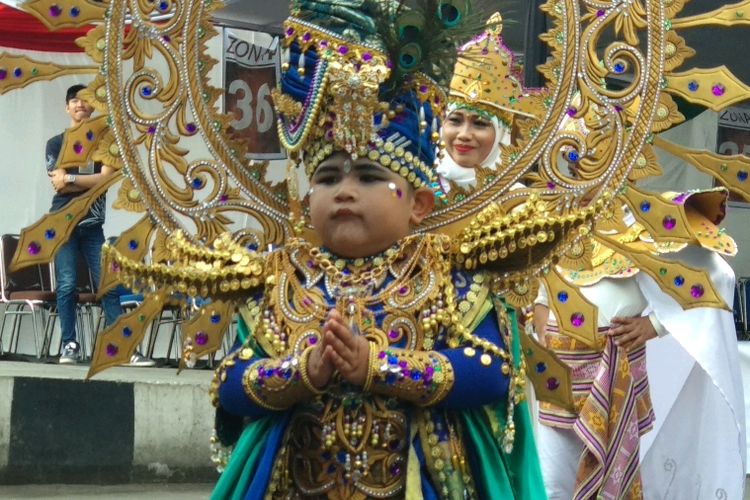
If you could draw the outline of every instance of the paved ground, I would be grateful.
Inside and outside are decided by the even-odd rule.
[[[36,485],[14,486],[0,486],[0,499],[36,499],[40,500],[55,499],[138,499],[161,500],[203,500],[208,498],[214,484],[135,484],[133,485],[99,486],[87,485]],[[746,486],[744,500],[750,500],[750,492]],[[750,478],[746,483],[750,487]]]
[[[41,500],[52,499],[136,499],[163,500],[204,500],[208,498],[214,484],[135,484],[133,485],[99,486],[91,485],[35,485],[13,486],[0,486],[0,499],[37,499]]]

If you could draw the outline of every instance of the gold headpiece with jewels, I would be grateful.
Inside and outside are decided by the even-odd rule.
[[[671,95],[717,110],[746,99],[750,89],[724,68],[680,70],[691,51],[676,30],[720,24],[727,28],[744,25],[750,17],[750,0],[691,17],[679,17],[686,1],[637,0],[590,5],[574,0],[548,0],[542,7],[551,29],[540,37],[550,48],[549,60],[539,68],[547,83],[525,118],[523,95],[514,105],[507,96],[497,100],[517,114],[518,138],[504,150],[500,168],[479,189],[441,205],[416,228],[418,232],[440,233],[453,237],[452,253],[459,267],[479,267],[493,271],[495,290],[519,304],[533,301],[536,275],[554,276],[555,263],[576,268],[590,259],[592,239],[628,257],[642,270],[649,269],[658,276],[663,265],[658,256],[628,248],[607,236],[607,231],[621,226],[623,204],[658,244],[693,242],[685,206],[633,187],[630,182],[658,172],[654,150],[661,149],[710,174],[736,194],[750,200],[749,158],[688,150],[655,135],[684,120]],[[293,187],[268,174],[273,164],[246,161],[247,145],[231,138],[231,118],[216,109],[221,91],[209,85],[209,71],[216,61],[209,55],[207,41],[217,33],[211,18],[222,2],[198,0],[80,2],[77,18],[54,15],[53,0],[30,0],[21,7],[51,28],[98,25],[78,42],[93,61],[89,67],[67,68],[0,53],[0,69],[22,68],[18,75],[0,80],[0,94],[22,88],[29,83],[73,72],[95,76],[83,94],[104,117],[69,132],[58,164],[71,165],[96,158],[119,172],[109,183],[121,182],[117,205],[146,214],[135,226],[122,234],[113,247],[137,270],[150,247],[157,261],[169,258],[170,235],[182,229],[186,245],[209,260],[219,250],[243,270],[202,270],[206,282],[218,290],[240,290],[252,283],[258,262],[247,257],[246,246],[282,245],[293,237],[300,223],[288,215],[300,201]],[[93,201],[108,187],[104,185],[85,194],[59,212],[51,213],[23,231],[13,267],[49,262]],[[97,359],[116,364],[127,360],[144,334],[136,328],[128,339],[120,335],[124,322],[135,327],[167,298],[160,294],[98,337]],[[341,108],[358,100],[342,79],[353,74],[345,56],[331,59],[342,73],[325,82],[350,94],[333,105]],[[195,270],[166,265],[162,277],[198,294],[202,288],[186,286]],[[351,132],[334,122],[331,133],[357,149],[365,138],[355,118]],[[294,134],[316,133],[329,117],[305,115]],[[277,98],[277,110],[287,118],[300,112],[299,98]],[[368,67],[355,92],[362,95],[382,77]],[[585,118],[588,134],[561,128],[566,117]],[[624,89],[611,89],[602,83],[609,77],[625,74],[632,77]],[[406,63],[418,54],[412,45],[396,41],[389,46],[399,47]],[[404,78],[396,88],[421,93],[421,83]],[[423,97],[438,106],[446,104],[439,94],[426,90]],[[389,107],[383,114],[392,125],[395,121],[398,109]],[[107,272],[101,290],[114,285],[115,272]],[[529,188],[511,192],[510,186],[525,178]],[[532,190],[538,198],[517,212],[511,209],[527,201]],[[572,177],[559,158],[575,164],[577,175]],[[311,78],[312,59],[304,58],[305,79]],[[193,339],[194,355],[211,349]],[[368,47],[367,35],[353,41],[357,47]],[[210,244],[227,231],[234,231],[214,248]],[[709,289],[705,274],[695,276],[704,290]],[[679,296],[682,303],[695,303],[682,289]],[[436,0],[422,0],[422,4],[436,8]],[[709,305],[708,292],[696,303]],[[120,346],[110,357],[108,345]],[[425,133],[433,122],[425,116]],[[293,35],[298,45],[305,32]],[[296,54],[289,63],[300,67]]]
[[[530,97],[529,92],[524,89],[520,68],[514,60],[513,52],[504,44],[502,37],[503,21],[501,14],[496,12],[488,19],[485,31],[461,47],[450,86],[449,101],[461,107],[465,106],[495,116],[508,127],[512,126],[514,116],[519,115],[529,118],[540,119],[544,112],[540,99]]]

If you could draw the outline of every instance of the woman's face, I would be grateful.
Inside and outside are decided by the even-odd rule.
[[[475,113],[461,109],[456,109],[448,115],[443,126],[443,138],[446,144],[446,151],[456,163],[462,167],[469,168],[478,168],[489,155],[495,145],[495,129],[489,120]]]

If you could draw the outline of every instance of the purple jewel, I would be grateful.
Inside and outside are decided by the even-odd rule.
[[[302,40],[305,42],[309,42],[311,39],[311,34],[308,32],[307,32],[303,34]]]
[[[348,46],[344,45],[343,45],[338,48],[338,53],[341,55],[346,55],[349,51],[349,50]]]
[[[547,389],[551,391],[552,391],[556,390],[559,386],[560,385],[558,380],[554,377],[551,377],[547,379]]]
[[[118,345],[112,344],[114,343],[109,343],[106,347],[106,355],[109,357],[113,357],[117,354],[119,350],[117,346]]]
[[[691,288],[691,295],[694,299],[698,299],[702,297],[705,293],[704,288],[702,285],[698,284],[697,285],[693,285]]]
[[[489,51],[486,47],[484,48],[483,48],[481,52],[483,56],[484,55],[488,55]]]
[[[220,197],[220,202],[222,203],[226,203],[228,200],[228,195],[224,194]]]
[[[403,296],[404,294],[405,296],[408,292],[408,287],[404,286],[404,287],[399,288],[398,293]]]
[[[314,269],[314,264],[312,260],[308,260],[306,264],[308,268],[312,269],[313,267]]]
[[[581,327],[584,323],[585,319],[584,315],[578,312],[571,315],[571,323],[573,326],[577,328]]]
[[[62,12],[62,10],[58,5],[54,4],[49,8],[49,13],[51,17],[59,17]]]
[[[402,368],[407,368],[408,366],[407,362],[405,360],[401,360],[400,362],[399,360],[398,366]]]
[[[208,341],[208,334],[205,332],[201,331],[196,334],[195,339],[196,344],[201,346],[205,345]]]
[[[39,254],[41,250],[41,249],[40,245],[36,242],[32,242],[27,246],[27,251],[30,255],[35,256]]]
[[[293,35],[295,31],[294,30],[294,29],[290,27],[291,28],[287,28],[286,33],[285,33],[287,37],[289,37]]]
[[[168,35],[163,35],[162,38],[162,40],[168,43],[171,42],[171,37]]]
[[[115,262],[113,262],[110,267],[111,271],[117,273],[115,272],[119,272],[119,265]]]
[[[149,126],[147,130],[148,134],[153,135],[155,133],[156,129],[156,127],[152,125],[150,126]]]
[[[372,54],[368,52],[364,52],[362,56],[362,60],[365,62],[370,62],[372,59]]]
[[[385,359],[386,355],[385,351],[380,351],[378,355],[378,359]]]
[[[312,305],[312,301],[308,298],[306,296],[303,300],[303,304],[308,307]]]
[[[186,130],[189,134],[193,134],[195,133],[197,129],[195,124],[191,122],[186,124]]]
[[[428,88],[426,85],[420,85],[419,90],[420,93],[425,94],[427,93],[429,89]]]
[[[573,107],[569,107],[567,111],[568,116],[572,118],[576,115],[578,111],[577,108]]]
[[[394,340],[398,338],[399,334],[399,332],[395,330],[390,330],[388,335],[391,340]]]
[[[82,144],[79,142],[75,142],[73,146],[73,149],[75,153],[79,155],[83,152],[84,148]]]
[[[663,222],[663,226],[666,230],[670,231],[672,230],[676,227],[677,223],[676,219],[675,219],[669,215],[664,217]]]
[[[7,72],[4,68],[0,68],[0,80],[4,80],[7,76]]]
[[[721,84],[717,84],[712,87],[712,92],[714,96],[719,97],[723,96],[726,91],[726,88]]]
[[[313,336],[308,339],[308,344],[312,346],[317,344],[318,340],[317,337],[316,337]]]
[[[400,476],[402,471],[402,470],[399,464],[395,464],[391,467],[390,471],[393,476]]]
[[[606,13],[605,10],[601,9],[599,10],[598,10],[596,14],[598,18],[599,17],[603,17],[605,14]]]
[[[677,196],[673,199],[673,203],[681,205],[684,204],[685,200],[687,199],[688,195],[687,193],[684,193]]]
[[[557,186],[552,182],[548,182],[547,185],[547,189],[553,190]]]
[[[325,40],[323,40],[319,42],[319,47],[323,49],[327,48],[328,46],[328,42]]]

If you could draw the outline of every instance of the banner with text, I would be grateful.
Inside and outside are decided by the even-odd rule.
[[[724,110],[719,113],[718,121],[717,142],[717,153],[725,155],[733,155],[742,154],[750,157],[750,108],[746,107],[732,107]],[[731,194],[729,200],[736,201],[744,201],[741,197]]]
[[[286,155],[277,136],[276,119],[271,97],[271,90],[277,86],[280,76],[280,62],[279,37],[268,33],[233,28],[224,30],[223,44],[224,64],[225,112],[234,116],[230,132],[248,145],[248,159],[284,159]]]

